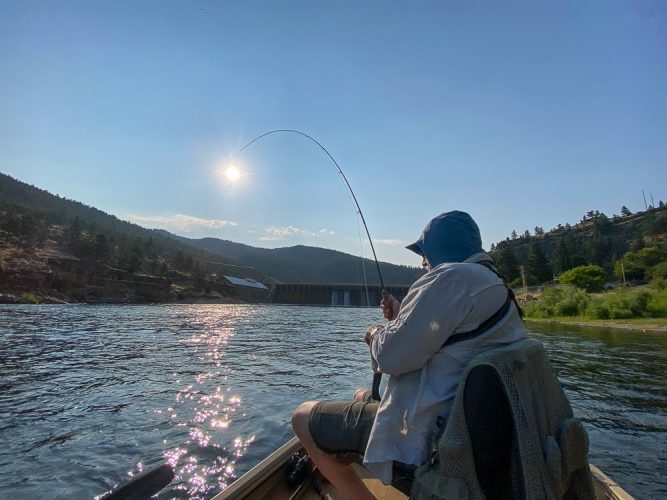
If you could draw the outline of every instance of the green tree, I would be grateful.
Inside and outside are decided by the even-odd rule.
[[[71,248],[75,248],[79,242],[81,238],[83,229],[83,224],[81,219],[77,215],[69,225],[66,229],[65,234],[67,245]]]
[[[13,235],[20,235],[20,219],[17,214],[15,210],[11,205],[3,211],[2,216],[2,221],[0,227],[4,230]]]
[[[103,234],[97,234],[96,236],[94,250],[94,257],[96,261],[101,262],[107,262],[109,258],[110,254],[110,248],[106,236]]]
[[[141,250],[138,245],[133,245],[129,253],[126,263],[126,269],[130,272],[137,272],[141,270],[144,258]]]
[[[587,265],[573,268],[559,275],[558,278],[559,282],[563,284],[569,284],[579,288],[585,289],[588,292],[595,292],[602,291],[605,283],[605,275],[603,270],[601,267],[594,265]]]
[[[621,211],[621,216],[624,217],[628,217],[632,215],[632,213],[626,206],[622,206]]]
[[[553,266],[555,274],[560,274],[572,268],[573,266],[572,261],[572,257],[570,249],[568,245],[564,239],[560,238],[557,243],[555,249]]]
[[[624,271],[626,279],[633,280],[642,280],[646,278],[646,274],[649,269],[663,262],[667,261],[667,249],[660,247],[646,247],[634,252],[628,252],[620,259],[616,261],[614,268],[616,277],[622,279]]]
[[[174,268],[178,270],[182,270],[184,269],[185,257],[183,253],[184,252],[178,251],[174,254],[173,260],[173,264]]]
[[[158,272],[160,276],[165,276],[168,274],[169,270],[169,268],[167,262],[163,260],[160,265],[159,270]]]
[[[609,256],[611,248],[610,239],[601,234],[596,228],[593,233],[586,243],[586,249],[589,261],[598,265],[604,265]]]
[[[520,276],[519,263],[511,247],[506,242],[502,242],[497,245],[497,253],[496,264],[500,272],[505,278],[509,282],[513,281]]]
[[[28,252],[34,250],[37,246],[40,238],[41,226],[39,218],[32,213],[27,213],[21,217],[19,225],[19,246],[24,250]]]
[[[551,264],[537,241],[533,241],[530,246],[528,258],[526,265],[526,272],[539,283],[543,283],[552,279],[552,271]]]

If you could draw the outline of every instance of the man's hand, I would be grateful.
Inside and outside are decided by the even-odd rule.
[[[400,303],[394,296],[390,294],[386,296],[388,297],[382,299],[380,303],[384,318],[391,321],[395,319],[398,315],[400,308]]]
[[[370,326],[366,331],[364,339],[366,343],[370,346],[371,340],[373,336],[374,335],[381,330],[384,329],[384,326],[379,324],[375,324],[375,325]]]

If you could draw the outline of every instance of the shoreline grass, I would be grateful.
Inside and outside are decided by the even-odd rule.
[[[667,318],[643,318],[609,319],[604,320],[596,319],[589,319],[581,317],[575,317],[556,316],[547,318],[525,318],[526,324],[553,324],[582,327],[599,328],[624,331],[645,332],[656,332],[667,333]]]

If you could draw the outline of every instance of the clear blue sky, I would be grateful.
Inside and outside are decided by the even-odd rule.
[[[401,246],[415,240],[430,217],[451,209],[467,210],[478,220],[486,247],[516,231],[578,221],[589,209],[618,214],[622,205],[643,210],[642,189],[667,202],[667,4],[661,1],[491,2],[282,1],[278,2],[142,1],[0,1],[0,172],[133,221],[194,237],[215,236],[259,246],[315,245],[360,254],[356,214],[342,181],[324,154],[300,136],[270,135],[239,158],[234,153],[253,137],[274,128],[298,128],[320,140],[340,163],[359,199],[381,260],[418,265],[419,261]],[[231,185],[214,172],[232,159],[245,171],[241,182]]]

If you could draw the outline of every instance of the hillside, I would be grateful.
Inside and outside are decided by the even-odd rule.
[[[574,225],[561,225],[548,231],[536,226],[534,233],[526,231],[520,237],[514,231],[512,236],[492,246],[491,253],[497,262],[500,269],[510,282],[520,283],[520,267],[524,268],[529,285],[545,282],[567,270],[580,265],[594,264],[603,268],[609,279],[613,279],[615,262],[629,252],[635,252],[644,248],[655,247],[664,248],[667,244],[667,207],[661,201],[658,207],[651,207],[646,211],[633,214],[623,207],[621,216],[616,215],[609,217],[598,211],[591,211],[584,215],[581,221]]]
[[[54,300],[93,302],[129,302],[185,300],[210,296],[217,299],[233,298],[234,291],[224,279],[219,269],[231,269],[234,276],[259,278],[266,282],[276,281],[300,283],[343,283],[360,284],[364,282],[360,258],[335,251],[301,246],[271,250],[210,238],[194,240],[176,236],[164,231],[146,229],[79,202],[60,197],[0,173],[0,293],[16,295],[36,293]],[[418,269],[381,263],[386,284],[410,285],[420,273]],[[365,260],[368,283],[377,283],[377,274],[373,261]]]
[[[339,284],[358,284],[364,282],[364,271],[361,258],[333,250],[300,245],[291,247],[272,249],[258,248],[217,238],[190,239],[178,237],[179,240],[207,251],[224,255],[246,266],[252,267],[282,283]],[[380,267],[385,285],[409,286],[424,273],[417,267],[402,266],[381,262]],[[380,284],[374,260],[364,259],[363,263],[368,284]]]

